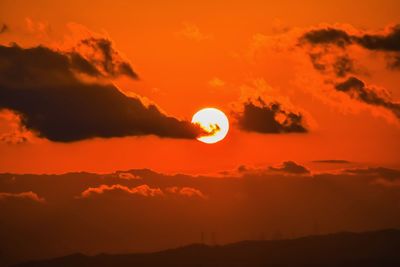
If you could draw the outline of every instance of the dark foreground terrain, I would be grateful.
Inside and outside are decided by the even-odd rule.
[[[247,241],[220,246],[211,246],[196,244],[174,249],[151,253],[113,255],[103,254],[95,256],[88,256],[81,254],[75,254],[63,257],[46,260],[27,262],[15,266],[27,267],[46,266],[94,266],[98,267],[139,266],[314,266],[328,267],[339,266],[343,267],[350,266],[361,266],[365,267],[374,266],[378,267],[393,266],[400,267],[400,230],[383,230],[374,232],[356,233],[341,233],[318,236],[305,237],[291,240]]]

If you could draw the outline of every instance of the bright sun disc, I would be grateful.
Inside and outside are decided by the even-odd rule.
[[[199,141],[210,144],[215,143],[224,139],[228,132],[229,128],[229,122],[227,116],[221,111],[215,108],[203,108],[193,115],[192,122],[193,123],[197,124],[207,132],[210,133],[209,135],[201,136],[197,138]]]

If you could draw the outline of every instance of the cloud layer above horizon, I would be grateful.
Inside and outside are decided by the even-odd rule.
[[[235,170],[216,176],[194,176],[182,174],[169,175],[155,172],[148,169],[138,169],[106,174],[84,173],[68,173],[60,175],[0,174],[0,211],[2,215],[0,233],[2,240],[0,247],[7,257],[1,260],[12,261],[28,255],[32,257],[46,254],[48,258],[55,253],[67,254],[79,251],[87,253],[98,253],[106,251],[124,251],[128,249],[155,249],[172,247],[198,241],[202,232],[207,233],[206,242],[211,242],[209,235],[214,232],[218,237],[218,242],[223,243],[239,240],[260,238],[261,232],[267,238],[274,238],[278,230],[283,239],[311,234],[352,230],[357,231],[380,228],[400,227],[400,217],[393,215],[400,212],[400,170],[381,167],[348,167],[330,171],[316,172],[309,168],[293,161],[285,161],[280,165],[255,168],[248,166],[242,166]],[[53,236],[57,236],[59,246],[54,246]],[[12,246],[22,238],[26,240],[18,246]]]

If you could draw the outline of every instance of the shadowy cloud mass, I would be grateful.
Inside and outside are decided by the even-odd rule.
[[[382,167],[371,167],[367,168],[363,168],[347,169],[344,172],[346,173],[359,175],[372,176],[392,181],[396,180],[400,181],[400,170]]]
[[[302,113],[296,113],[291,111],[285,110],[281,104],[277,102],[266,103],[263,99],[259,98],[255,101],[249,100],[243,104],[243,111],[235,113],[238,120],[239,127],[243,130],[261,133],[304,133],[308,131],[304,124],[304,119]]]
[[[80,41],[80,42],[75,49],[85,56],[85,58],[104,74],[105,74],[111,77],[117,77],[120,75],[126,75],[134,79],[138,79],[138,75],[134,71],[129,62],[125,61],[114,48],[111,40],[104,38],[96,38],[92,37]]]
[[[98,77],[103,78],[125,74],[131,77],[136,77],[130,66],[123,62],[115,63],[113,60],[115,51],[111,49],[110,44],[104,41],[95,42],[95,38],[85,42],[92,47],[98,46],[105,61],[99,61],[95,64],[76,52],[65,52],[57,51],[41,46],[30,48],[23,48],[16,45],[10,46],[0,46],[0,109],[9,109],[21,116],[22,126],[51,141],[68,142],[98,137],[115,137],[149,135],[156,135],[161,137],[182,138],[193,139],[204,131],[187,121],[182,121],[164,114],[153,104],[146,106],[140,99],[126,96],[114,85],[110,82],[105,81],[97,82]],[[99,70],[97,65],[103,62],[104,66]]]
[[[350,96],[351,98],[356,99],[367,104],[383,107],[391,111],[396,117],[400,119],[400,103],[397,103],[390,100],[389,97],[373,87],[367,87],[365,83],[359,79],[355,77],[351,76],[346,80],[342,82],[335,85],[335,89],[338,91],[343,92]]]
[[[392,56],[389,60],[388,65],[391,68],[400,68],[400,25],[395,25],[385,32],[380,34],[374,34],[364,33],[358,35],[350,33],[345,30],[332,27],[310,30],[300,37],[300,43],[308,43],[312,45],[334,45],[344,49],[347,46],[353,44],[357,45],[365,49],[373,51],[378,51],[388,53]]]
[[[317,163],[338,164],[347,164],[351,163],[350,161],[337,159],[329,159],[327,160],[314,160],[313,162]]]
[[[300,165],[293,161],[284,161],[280,167],[269,167],[269,170],[274,171],[287,173],[292,174],[309,174],[310,172],[308,169],[301,165]]]

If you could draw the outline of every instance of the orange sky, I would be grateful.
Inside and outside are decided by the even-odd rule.
[[[121,169],[149,168],[165,172],[205,173],[234,168],[242,164],[260,166],[287,160],[302,162],[323,159],[342,159],[371,165],[400,166],[398,154],[400,150],[400,120],[369,106],[328,99],[318,91],[322,77],[311,68],[306,55],[288,49],[292,37],[297,33],[325,23],[367,31],[379,31],[400,21],[400,5],[398,1],[376,1],[367,4],[363,1],[324,1],[323,5],[311,1],[279,1],[279,5],[263,1],[189,1],[99,1],[95,4],[90,1],[70,1],[62,5],[54,1],[5,1],[0,2],[0,22],[8,25],[9,31],[0,36],[0,43],[16,42],[23,47],[42,45],[59,48],[71,45],[81,34],[94,33],[107,37],[113,41],[117,50],[131,63],[140,80],[135,81],[123,76],[114,81],[123,92],[136,94],[156,103],[167,114],[189,121],[196,111],[204,107],[216,107],[224,111],[231,120],[231,130],[222,142],[210,146],[194,140],[180,140],[150,136],[86,140],[69,143],[59,143],[37,138],[18,144],[0,143],[0,172],[19,172],[60,173],[70,171],[82,171],[107,172]],[[253,92],[283,99],[309,115],[309,133],[301,134],[265,134],[244,132],[236,127],[232,111],[234,106]],[[385,68],[385,57],[355,49],[354,54],[359,60],[360,75],[368,83],[383,87],[390,91],[395,102],[400,100],[400,72]],[[16,127],[3,116],[0,120],[0,130],[5,135]]]
[[[27,260],[48,258],[80,252],[86,254],[156,251],[199,242],[214,245],[246,240],[293,238],[337,232],[400,228],[400,11],[400,0],[363,1],[259,0],[235,1],[155,1],[100,0],[96,1],[0,0],[0,267]],[[196,140],[202,130],[191,122],[193,114],[205,107],[214,107],[223,111],[231,122],[226,138],[216,144],[206,144]]]

